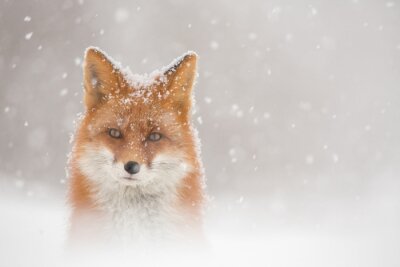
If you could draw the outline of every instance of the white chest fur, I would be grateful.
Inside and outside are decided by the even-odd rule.
[[[176,207],[176,196],[174,192],[151,194],[144,192],[139,188],[119,185],[111,191],[103,190],[98,190],[93,196],[99,208],[105,215],[106,224],[104,229],[107,236],[112,240],[116,240],[125,242],[162,241],[174,240],[179,239],[179,228],[184,226],[184,218],[179,212]]]

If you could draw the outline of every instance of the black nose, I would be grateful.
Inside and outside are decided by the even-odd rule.
[[[128,162],[124,165],[124,169],[130,174],[135,174],[139,172],[140,171],[140,167],[139,163],[138,163],[134,161],[130,161]]]

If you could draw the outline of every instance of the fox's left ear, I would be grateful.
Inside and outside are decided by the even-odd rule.
[[[85,100],[86,108],[89,110],[95,107],[104,101],[107,95],[111,94],[119,90],[122,76],[119,70],[113,62],[113,60],[98,48],[94,47],[90,47],[86,49],[83,70],[84,78]]]
[[[174,108],[179,112],[183,114],[188,114],[191,107],[192,91],[195,79],[197,75],[197,54],[194,52],[188,52],[173,62],[164,72],[164,74],[166,77],[169,94],[167,98],[173,101]]]

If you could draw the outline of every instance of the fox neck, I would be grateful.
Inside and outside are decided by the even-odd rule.
[[[139,187],[135,187],[114,183],[113,185],[96,185],[92,193],[92,197],[98,209],[112,216],[112,219],[119,223],[125,223],[121,220],[127,219],[129,221],[134,220],[138,222],[142,221],[146,221],[150,223],[160,217],[168,217],[170,213],[178,212],[175,209],[177,200],[176,193],[176,189],[172,188],[166,188],[165,190],[154,193],[147,192]]]
[[[88,223],[85,228],[92,228],[91,223],[95,222],[95,226],[92,230],[98,233],[92,233],[96,236],[99,232],[110,231],[111,236],[128,240],[137,240],[143,238],[144,240],[166,238],[176,239],[181,233],[186,231],[191,232],[200,226],[200,197],[192,198],[197,192],[192,192],[188,194],[175,188],[166,188],[166,190],[152,194],[143,190],[139,187],[133,187],[117,184],[110,185],[104,184],[99,184],[95,185],[89,184],[89,179],[80,173],[71,176],[71,201],[74,207],[72,222],[72,230],[82,237],[82,229],[77,229],[82,227],[82,220]],[[185,180],[186,182],[198,177],[195,175],[189,175]]]
[[[121,185],[116,185],[118,187],[111,190],[102,188],[98,190],[94,197],[99,207],[107,216],[114,235],[128,239],[131,234],[136,239],[143,237],[147,238],[174,232],[173,228],[179,220],[184,219],[176,207],[176,192],[172,189],[168,192],[160,192],[156,194],[148,194],[139,188]]]

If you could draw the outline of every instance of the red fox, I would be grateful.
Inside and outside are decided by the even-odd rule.
[[[124,69],[98,48],[90,47],[86,51],[83,67],[84,81],[84,102],[86,110],[76,131],[73,148],[69,160],[69,201],[72,207],[71,226],[71,238],[86,241],[128,240],[181,238],[201,236],[203,192],[203,174],[197,133],[191,122],[192,90],[196,76],[197,56],[194,52],[188,52],[168,66],[149,75],[132,75],[129,69]]]

